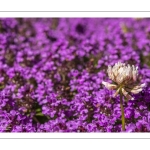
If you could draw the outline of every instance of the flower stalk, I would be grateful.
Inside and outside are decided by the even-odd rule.
[[[125,131],[125,117],[124,113],[123,100],[123,96],[121,92],[120,93],[120,101],[121,113],[122,117],[121,115],[122,121],[122,131]]]

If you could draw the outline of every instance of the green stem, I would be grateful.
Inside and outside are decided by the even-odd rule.
[[[121,91],[120,94],[120,104],[122,116],[122,131],[125,131],[125,119],[124,112],[123,101],[122,97],[123,98]]]

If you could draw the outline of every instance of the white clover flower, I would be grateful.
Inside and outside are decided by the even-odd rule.
[[[136,94],[142,91],[143,87],[145,87],[145,84],[139,84],[137,80],[138,78],[138,67],[135,67],[133,64],[132,66],[128,64],[129,65],[123,64],[125,63],[118,62],[112,67],[113,66],[108,66],[108,70],[107,70],[109,78],[113,81],[113,84],[108,83],[103,81],[102,84],[105,85],[106,88],[112,90],[116,90],[116,94],[115,92],[114,97],[115,97],[120,93],[118,92],[122,92],[126,99],[134,99],[128,94],[131,93]]]

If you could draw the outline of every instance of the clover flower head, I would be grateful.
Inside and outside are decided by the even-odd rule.
[[[121,92],[122,92],[126,99],[133,99],[129,93],[137,94],[143,90],[143,87],[145,87],[145,82],[144,84],[140,84],[138,81],[138,67],[136,67],[133,65],[127,65],[124,63],[118,62],[112,67],[113,66],[108,66],[108,70],[107,70],[109,78],[113,81],[113,84],[108,83],[103,81],[102,84],[105,85],[106,88],[112,90],[116,90],[116,94],[115,92],[114,97],[116,97],[120,91]]]

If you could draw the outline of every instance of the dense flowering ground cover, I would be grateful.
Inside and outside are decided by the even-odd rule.
[[[150,19],[122,18],[119,19],[115,18],[110,19],[106,18],[33,18],[1,18],[0,21],[0,132],[121,132],[121,120],[120,101],[119,96],[113,97],[114,92],[107,89],[102,85],[102,81],[109,81],[107,71],[108,65],[113,65],[117,62],[121,62],[134,65],[139,67],[139,79],[141,83],[145,83],[146,87],[140,93],[133,95],[134,99],[124,103],[126,126],[126,132],[150,132]]]

